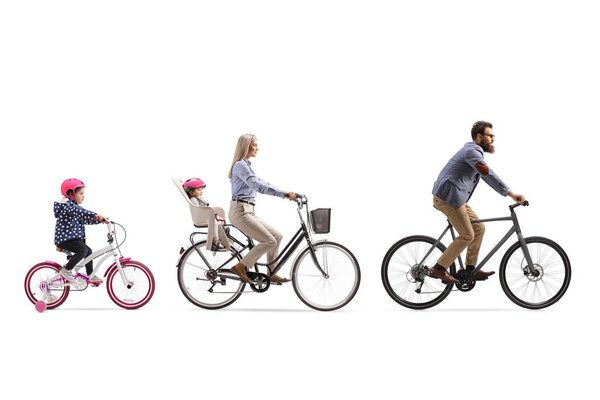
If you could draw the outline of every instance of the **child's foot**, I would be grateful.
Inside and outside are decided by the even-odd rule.
[[[213,242],[211,249],[211,251],[220,251],[218,252],[226,251],[226,248],[220,243],[222,242]]]
[[[60,276],[64,278],[67,281],[74,281],[74,278],[71,270],[69,270],[63,267],[59,272]]]
[[[91,285],[98,286],[103,283],[103,280],[95,275],[92,275],[92,276],[88,278]]]

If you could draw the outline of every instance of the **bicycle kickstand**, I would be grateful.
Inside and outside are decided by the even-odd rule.
[[[424,281],[425,280],[421,281],[415,290],[416,293],[419,294],[421,293],[422,287],[424,283]]]

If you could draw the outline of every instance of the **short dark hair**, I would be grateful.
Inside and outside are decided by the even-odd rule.
[[[490,122],[486,122],[486,121],[481,120],[476,122],[475,122],[472,127],[471,134],[473,140],[475,141],[478,134],[484,134],[486,126],[487,127],[491,128],[492,130],[493,126]]]
[[[67,196],[72,197],[82,189],[83,189],[83,186],[80,186],[74,189],[76,190],[74,191],[71,189],[67,190]]]

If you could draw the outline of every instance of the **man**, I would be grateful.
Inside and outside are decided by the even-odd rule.
[[[473,272],[476,264],[485,229],[482,223],[471,224],[470,220],[480,219],[466,203],[470,198],[481,176],[486,183],[503,196],[508,196],[522,205],[525,201],[525,196],[518,194],[513,194],[508,187],[488,166],[484,160],[484,152],[494,153],[495,149],[493,145],[495,136],[493,132],[491,123],[484,121],[476,121],[472,127],[471,134],[473,141],[467,143],[453,156],[440,173],[433,187],[433,200],[435,208],[444,213],[459,235],[443,253],[435,265],[430,271],[430,276],[446,282],[458,283],[459,281],[447,272],[447,269],[465,248],[467,248],[466,263],[467,271]],[[480,270],[473,276],[477,280],[484,280],[495,272],[485,272]]]

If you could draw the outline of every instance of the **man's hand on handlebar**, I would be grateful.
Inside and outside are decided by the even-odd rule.
[[[522,205],[526,202],[525,196],[521,194],[515,194],[511,192],[509,192],[508,195],[510,197],[516,202]]]

